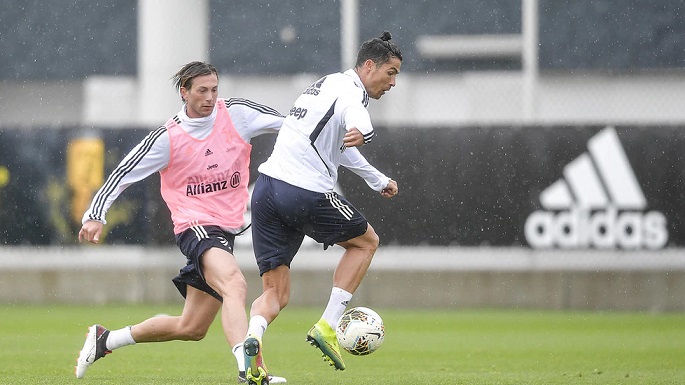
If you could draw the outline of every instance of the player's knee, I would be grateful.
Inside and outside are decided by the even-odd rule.
[[[347,249],[361,249],[369,252],[373,255],[379,246],[380,241],[378,236],[372,227],[369,224],[365,233],[355,238],[348,241],[339,243],[339,245]]]
[[[379,237],[373,228],[369,225],[367,231],[364,235],[363,237],[364,241],[364,247],[371,250],[375,252],[378,247],[379,247],[380,241]]]
[[[247,283],[244,277],[241,273],[238,273],[233,276],[227,284],[228,290],[228,294],[237,297],[242,298],[244,303],[247,293]]]
[[[199,341],[203,339],[206,335],[208,330],[206,328],[194,326],[185,326],[181,331],[181,340],[190,341]]]
[[[279,302],[280,310],[281,310],[287,306],[289,302],[289,297],[290,297],[288,293],[280,293],[279,298]]]
[[[219,286],[215,289],[224,299],[231,298],[235,298],[243,301],[244,303],[247,293],[247,283],[243,275],[238,271],[227,276],[223,277],[217,282],[217,286]]]

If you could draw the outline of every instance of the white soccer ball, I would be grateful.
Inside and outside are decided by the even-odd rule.
[[[339,344],[344,350],[354,355],[366,355],[372,353],[380,347],[384,339],[385,331],[382,319],[376,312],[371,309],[364,307],[356,307],[348,310],[344,313],[339,321],[336,329],[336,333]]]

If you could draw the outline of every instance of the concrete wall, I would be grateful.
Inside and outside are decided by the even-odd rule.
[[[532,124],[555,125],[592,124],[685,124],[685,111],[679,102],[685,98],[685,77],[680,74],[658,74],[623,76],[591,74],[570,75],[552,74],[542,75],[533,86],[531,101],[525,100],[523,77],[519,71],[490,71],[453,74],[403,74],[398,78],[397,86],[380,100],[370,102],[369,110],[375,124],[419,128],[429,126],[457,127],[467,125],[519,125]],[[4,112],[0,127],[46,127],[70,125],[92,127],[157,127],[182,106],[168,79],[169,74],[159,78],[165,83],[158,88],[169,97],[154,100],[156,108],[141,115],[141,98],[139,81],[130,77],[93,76],[82,82],[28,82],[6,81],[1,83],[0,106]],[[272,107],[283,113],[287,112],[298,95],[323,74],[303,74],[288,76],[242,76],[220,74],[220,96],[247,98]],[[523,108],[530,102],[530,117]]]
[[[386,247],[379,250],[368,274],[355,296],[353,304],[378,307],[417,308],[505,308],[645,311],[664,312],[685,310],[685,253],[679,249],[669,249],[656,252],[643,251],[627,252],[601,251],[535,251],[523,248],[410,248]],[[141,247],[86,246],[69,248],[0,248],[0,303],[181,303],[182,299],[170,280],[186,260],[176,248],[150,249]],[[342,250],[336,247],[325,252],[309,247],[302,250],[292,264],[292,306],[323,306],[329,296],[333,270]],[[261,284],[250,249],[238,247],[235,252],[248,282],[248,302],[260,294]]]

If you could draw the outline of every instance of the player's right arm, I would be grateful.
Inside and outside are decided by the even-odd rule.
[[[95,220],[88,220],[83,224],[81,229],[78,234],[79,242],[87,241],[96,245],[99,241],[99,237],[102,232],[104,225],[103,223]]]
[[[130,185],[143,179],[156,172],[163,170],[169,164],[169,138],[166,128],[162,126],[148,134],[139,144],[134,147],[110,174],[105,182],[95,195],[88,210],[84,214],[82,220],[83,227],[79,233],[79,241],[85,240],[96,244],[102,229],[102,225],[106,224],[105,216],[109,208],[121,193]]]

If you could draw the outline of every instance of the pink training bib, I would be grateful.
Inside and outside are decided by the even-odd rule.
[[[244,223],[243,215],[247,208],[250,154],[252,146],[241,138],[235,129],[223,99],[218,99],[216,104],[217,114],[212,132],[207,138],[200,140],[194,138],[182,129],[173,118],[165,123],[170,140],[170,159],[168,167],[161,172],[161,193],[171,213],[175,234],[179,234],[192,226],[211,225],[234,229],[240,228]]]

